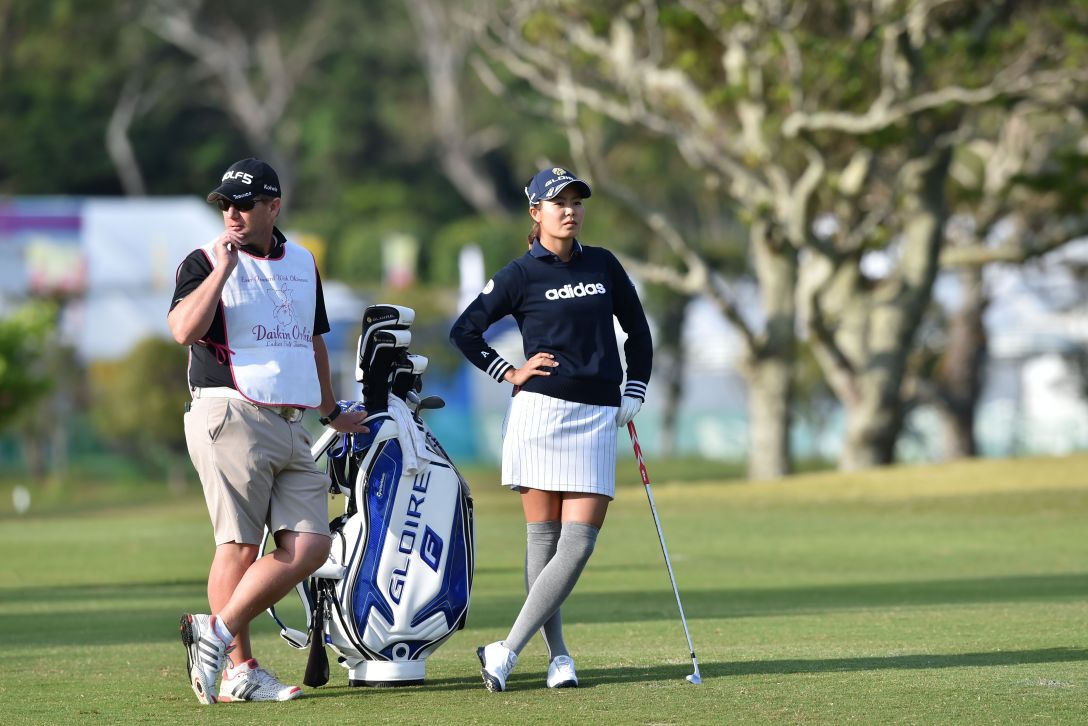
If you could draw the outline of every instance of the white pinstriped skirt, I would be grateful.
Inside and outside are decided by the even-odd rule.
[[[617,431],[615,423],[616,407],[577,403],[522,390],[512,398],[503,427],[502,484],[516,490],[528,488],[552,491],[595,493],[614,498]]]

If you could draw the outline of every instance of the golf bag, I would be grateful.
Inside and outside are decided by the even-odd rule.
[[[367,409],[368,434],[345,435],[328,428],[313,446],[314,459],[326,454],[331,482],[330,493],[345,495],[345,512],[330,523],[333,539],[328,561],[297,588],[308,615],[308,634],[286,627],[271,607],[269,611],[281,628],[281,636],[295,648],[311,648],[304,682],[313,687],[329,681],[326,643],[339,655],[338,662],[348,670],[349,685],[386,686],[422,684],[426,657],[466,623],[475,559],[473,504],[468,485],[419,415],[421,410],[444,406],[439,397],[419,397],[427,358],[407,353],[415,311],[400,306],[376,305],[366,309],[358,345],[356,377],[363,385],[363,402],[340,402],[343,410]]]

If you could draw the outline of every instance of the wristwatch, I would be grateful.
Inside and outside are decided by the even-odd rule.
[[[341,412],[339,405],[337,405],[334,409],[324,416],[319,418],[320,424],[327,426],[339,416]]]

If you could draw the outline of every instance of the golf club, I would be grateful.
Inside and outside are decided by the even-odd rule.
[[[683,627],[694,668],[694,672],[686,677],[687,681],[693,684],[701,684],[701,677],[699,667],[681,601],[679,593],[653,497],[642,451],[638,441],[637,433],[633,421],[629,421],[627,425],[642,479],[658,534],[659,540],[678,607]]]

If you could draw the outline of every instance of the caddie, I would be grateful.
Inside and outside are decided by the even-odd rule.
[[[168,321],[175,341],[189,347],[188,383],[193,399],[183,419],[188,450],[203,487],[216,545],[208,578],[209,614],[184,614],[179,625],[187,656],[187,678],[201,703],[292,700],[302,694],[301,688],[283,683],[254,660],[250,639],[250,622],[325,562],[330,546],[327,501],[328,480],[310,455],[311,437],[302,423],[304,410],[317,409],[322,423],[342,432],[363,433],[366,412],[340,412],[331,382],[328,353],[322,337],[329,329],[320,280],[312,253],[287,239],[275,225],[282,206],[279,177],[268,163],[249,157],[232,164],[207,199],[222,212],[224,232],[192,252],[179,265]],[[275,549],[259,557],[265,525],[274,536]]]

